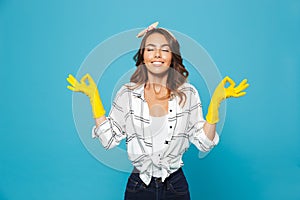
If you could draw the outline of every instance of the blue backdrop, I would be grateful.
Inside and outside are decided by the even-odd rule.
[[[0,200],[29,199],[122,199],[127,179],[128,173],[117,171],[102,164],[87,151],[77,134],[72,113],[72,93],[66,89],[66,78],[69,73],[76,74],[81,64],[90,51],[101,42],[113,35],[133,28],[144,27],[158,19],[161,26],[179,31],[194,39],[208,51],[223,76],[230,75],[234,80],[239,81],[246,77],[250,83],[246,96],[240,99],[231,99],[227,101],[227,114],[219,145],[204,159],[199,159],[197,150],[192,146],[184,157],[184,168],[190,187],[192,199],[268,199],[272,200],[287,199],[291,200],[300,199],[300,136],[298,128],[299,110],[300,25],[300,1],[294,0],[281,1],[257,0],[244,2],[236,0],[220,1],[186,1],[182,2],[153,0],[153,1],[45,1],[0,0],[0,75],[1,79],[0,120]],[[111,91],[106,90],[104,86],[100,86],[105,106],[109,111]],[[205,115],[210,97],[203,93],[202,98]],[[197,80],[193,79],[193,84],[197,84]],[[114,84],[108,80],[106,84]],[[128,63],[134,64],[131,59]]]

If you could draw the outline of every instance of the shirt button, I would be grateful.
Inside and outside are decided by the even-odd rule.
[[[169,127],[172,128],[172,126]]]
[[[171,108],[170,111],[171,112],[172,112]]]

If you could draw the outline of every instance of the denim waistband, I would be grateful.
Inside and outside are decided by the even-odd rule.
[[[183,172],[182,168],[180,168],[168,176],[165,180],[165,182],[175,177],[179,174],[183,174]],[[151,180],[150,185],[151,183],[152,182],[160,183],[162,182],[162,178],[160,177],[152,177]],[[134,167],[133,172],[132,170],[132,174],[136,174],[136,175],[139,179],[139,171],[138,169]]]

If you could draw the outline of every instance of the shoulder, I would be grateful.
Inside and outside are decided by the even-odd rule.
[[[137,84],[132,82],[128,82],[128,83],[123,84],[120,88],[117,93],[119,95],[123,95],[128,93],[132,93],[130,92],[137,90],[135,89],[140,88]]]
[[[191,94],[196,95],[198,94],[198,91],[195,86],[190,83],[186,82],[182,84],[178,89],[183,92],[187,94]]]

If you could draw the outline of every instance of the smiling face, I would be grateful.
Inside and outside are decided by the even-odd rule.
[[[147,69],[149,75],[160,76],[158,77],[163,76],[167,74],[172,61],[172,53],[168,42],[164,36],[162,34],[158,33],[152,33],[147,39],[145,43],[145,48],[143,56],[144,58],[144,63]]]

